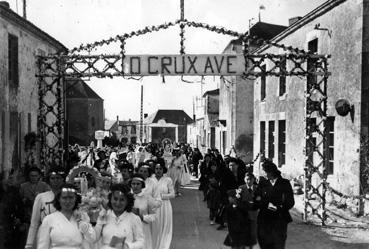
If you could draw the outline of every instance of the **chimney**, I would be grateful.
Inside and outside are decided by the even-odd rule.
[[[144,115],[144,118],[147,118],[148,116],[148,114],[146,112]]]
[[[23,18],[26,19],[27,19],[26,9],[27,7],[26,8],[27,5],[26,0],[23,0]]]
[[[9,3],[6,1],[0,1],[0,6],[1,6],[5,7],[9,9],[10,7]]]
[[[293,17],[289,19],[289,26],[291,26],[295,23],[301,19],[303,18],[300,16],[295,16],[297,17]]]
[[[118,123],[119,121],[119,115],[117,115],[117,119],[116,119]]]

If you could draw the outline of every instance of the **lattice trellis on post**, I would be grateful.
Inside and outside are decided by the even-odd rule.
[[[64,103],[65,99],[64,92],[64,71],[62,67],[61,58],[57,56],[51,57],[40,57],[38,61],[39,67],[39,74],[38,78],[39,90],[39,104],[38,127],[41,144],[40,159],[40,163],[44,166],[43,170],[47,172],[51,166],[63,164],[64,148],[64,117],[65,113]]]
[[[327,95],[328,65],[327,58],[313,55],[308,59],[307,66],[308,72],[306,88],[306,128],[305,165],[304,169],[305,173],[304,190],[304,220],[307,221],[310,216],[317,216],[323,226],[327,220],[326,207],[327,175],[327,170],[329,161],[328,152],[329,154],[327,120]]]

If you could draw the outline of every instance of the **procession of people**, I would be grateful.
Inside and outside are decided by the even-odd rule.
[[[263,164],[266,178],[256,179],[252,172],[252,165],[246,165],[241,159],[227,155],[223,158],[216,149],[210,149],[203,155],[199,150],[186,145],[166,144],[161,147],[151,144],[134,148],[134,146],[113,148],[106,147],[101,149],[95,148],[93,142],[90,147],[70,146],[68,165],[67,169],[56,166],[51,167],[46,174],[44,183],[41,178],[43,172],[37,166],[30,167],[27,172],[28,180],[19,186],[19,202],[8,201],[8,209],[13,217],[17,218],[21,224],[26,224],[21,231],[25,235],[14,241],[8,239],[8,248],[37,248],[41,249],[58,248],[75,248],[92,249],[105,248],[170,249],[173,232],[173,211],[170,199],[182,196],[181,187],[189,183],[191,178],[200,182],[199,190],[203,192],[203,199],[209,211],[210,225],[218,224],[217,230],[229,230],[223,244],[236,249],[251,248],[258,243],[262,249],[284,248],[287,234],[287,225],[291,220],[288,210],[292,208],[294,204],[292,189],[288,181],[282,178],[278,169],[271,161],[265,160]],[[11,226],[6,238],[12,238],[12,230],[17,226]],[[21,234],[19,230],[13,232]]]

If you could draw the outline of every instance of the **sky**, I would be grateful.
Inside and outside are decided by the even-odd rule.
[[[27,19],[70,49],[86,43],[91,43],[154,25],[158,25],[179,19],[180,15],[180,0],[27,0]],[[219,79],[215,77],[205,77],[201,85],[201,77],[183,77],[192,83],[183,82],[180,77],[168,76],[164,80],[160,77],[144,77],[141,81],[133,80],[126,80],[122,78],[87,79],[86,83],[104,100],[105,118],[109,120],[115,120],[118,115],[120,120],[140,120],[140,85],[143,84],[144,92],[144,113],[150,114],[159,109],[178,109],[186,111],[187,115],[192,116],[194,103],[198,106],[194,100],[206,91],[217,88]],[[288,26],[288,19],[297,16],[303,16],[323,3],[326,0],[184,0],[185,6],[185,18],[190,21],[200,22],[225,28],[239,32],[246,32],[249,27],[249,23],[253,24],[258,21],[259,6],[263,5],[265,9],[261,11],[261,21]],[[129,39],[126,46],[126,54],[179,54],[179,28],[173,27],[169,29]],[[233,37],[214,33],[201,29],[187,28],[185,34],[185,53],[190,54],[220,54]],[[22,6],[23,0],[8,0],[12,9],[22,16]],[[106,53],[119,53],[115,46],[106,48]]]

